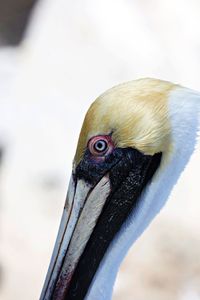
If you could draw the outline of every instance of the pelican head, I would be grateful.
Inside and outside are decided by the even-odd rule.
[[[196,92],[172,83],[154,79],[141,79],[119,85],[105,92],[92,104],[87,113],[81,131],[73,164],[72,174],[59,230],[51,261],[40,300],[68,300],[73,299],[80,300],[84,299],[95,300],[110,299],[112,295],[112,290],[118,269],[122,260],[133,243],[163,206],[172,188],[189,159],[194,149],[199,125],[200,95]]]

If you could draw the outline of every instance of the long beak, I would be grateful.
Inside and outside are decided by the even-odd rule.
[[[73,176],[71,176],[65,205],[60,225],[59,230],[50,264],[44,285],[41,295],[40,300],[64,299],[70,285],[71,280],[79,260],[91,235],[108,196],[111,190],[109,176],[105,175],[96,185],[95,187],[87,183],[82,179],[80,179],[75,183]]]
[[[94,163],[88,164],[87,158],[80,163],[70,181],[67,197],[61,222],[51,261],[42,292],[40,300],[70,300],[75,299],[83,300],[87,293],[98,268],[110,244],[126,219],[130,213],[137,205],[141,193],[159,166],[161,159],[161,154],[156,154],[153,156],[144,155],[136,150],[127,148],[129,149],[116,149],[115,152],[117,159],[115,164],[113,158],[110,166],[108,161],[98,169],[99,165]],[[93,176],[94,180],[87,180]]]

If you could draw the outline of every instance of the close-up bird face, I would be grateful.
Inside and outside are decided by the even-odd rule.
[[[119,238],[127,235],[128,223],[132,224],[133,229],[132,236],[121,251],[121,258],[126,253],[128,246],[144,229],[162,205],[162,195],[158,197],[152,194],[152,185],[155,189],[160,185],[159,180],[166,185],[166,192],[170,183],[170,178],[167,170],[168,166],[173,167],[173,160],[178,148],[174,142],[169,100],[174,91],[183,89],[178,86],[167,82],[150,79],[143,79],[122,84],[111,89],[104,93],[92,104],[87,113],[82,127],[74,160],[72,174],[62,219],[54,251],[42,294],[40,299],[84,299],[95,284],[103,266],[107,264],[108,272],[112,272],[113,264],[109,264],[109,258]],[[153,213],[151,217],[144,219],[148,207],[153,206]],[[164,173],[167,182],[161,179]],[[91,297],[87,299],[104,299]],[[177,170],[179,170],[178,161],[177,162]],[[111,256],[110,261],[115,261]]]

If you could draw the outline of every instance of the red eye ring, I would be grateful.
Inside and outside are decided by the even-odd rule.
[[[103,156],[112,152],[114,147],[111,137],[112,136],[108,136],[100,135],[98,136],[96,136],[90,139],[88,143],[88,147],[90,152],[93,156]]]

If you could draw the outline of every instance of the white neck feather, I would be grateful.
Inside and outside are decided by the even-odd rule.
[[[172,130],[173,150],[169,160],[165,161],[165,155],[163,155],[161,165],[158,171],[155,175],[152,181],[141,196],[137,207],[131,214],[111,244],[96,274],[86,298],[88,300],[106,300],[111,299],[114,282],[120,265],[127,252],[136,239],[140,236],[165,203],[173,187],[176,183],[181,173],[184,169],[189,160],[190,157],[194,150],[200,125],[200,94],[194,91],[180,87],[173,91],[169,98],[169,114]]]

